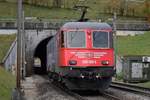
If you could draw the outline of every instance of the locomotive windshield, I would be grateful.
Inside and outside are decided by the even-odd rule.
[[[67,47],[71,47],[76,48],[74,47],[79,47],[83,48],[86,47],[85,38],[86,40],[85,32],[83,31],[69,31],[67,34]]]
[[[109,41],[108,43],[109,37],[108,32],[96,31],[94,31],[93,34],[93,47],[98,48],[108,48],[109,46]]]

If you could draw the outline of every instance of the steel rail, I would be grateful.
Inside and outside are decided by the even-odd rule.
[[[112,100],[122,100],[120,98],[109,93],[105,92],[103,93],[102,94],[102,95]]]
[[[86,99],[79,95],[71,91],[66,87],[60,83],[56,81],[55,82],[52,78],[51,80],[47,75],[42,77],[45,78],[45,79],[50,81],[48,82],[56,89],[60,90],[65,93],[74,98],[78,100],[89,100],[87,99]]]
[[[140,89],[145,91],[149,91],[150,93],[150,88],[149,88],[138,86],[131,84],[118,82],[112,82],[112,84],[117,84],[126,86],[135,88]]]
[[[52,85],[56,88],[58,88],[66,93],[71,96],[78,100],[89,100],[85,98],[84,98],[78,94],[71,91],[67,88],[65,86],[61,86],[63,85],[57,82],[52,82]]]
[[[52,83],[55,87],[60,89],[71,96],[77,99],[78,100],[88,100],[84,95],[84,97],[80,95],[69,90],[68,88],[57,82],[52,82]],[[105,92],[104,91],[101,95],[97,95],[97,98],[99,98],[99,96],[107,98],[111,100],[122,100],[120,98],[109,93]]]
[[[84,97],[81,95],[77,93],[73,92],[63,85],[56,81],[53,81],[51,82],[53,86],[54,87],[61,90],[62,91],[66,93],[74,98],[78,100],[88,100],[88,97],[87,99],[84,95]],[[107,98],[111,100],[121,100],[121,99],[115,96],[110,94],[111,93],[104,92],[100,95],[97,95],[97,98],[99,98],[99,96]]]
[[[122,83],[116,82],[112,82],[110,86],[110,87],[119,89],[124,90],[129,92],[129,91],[140,94],[150,97],[150,89],[148,88],[141,87],[133,85]]]

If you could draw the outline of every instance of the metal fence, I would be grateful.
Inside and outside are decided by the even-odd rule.
[[[37,21],[25,21],[25,27],[26,31],[28,29],[58,29],[65,23],[69,21],[41,21],[35,20]],[[118,22],[116,23],[117,29],[118,30],[123,30],[138,31],[149,31],[150,29],[150,23],[144,22],[141,23],[137,22],[132,23],[134,22]],[[0,21],[0,29],[17,29],[17,25],[16,21]],[[113,24],[111,22],[107,23],[111,25],[109,26],[113,26]]]

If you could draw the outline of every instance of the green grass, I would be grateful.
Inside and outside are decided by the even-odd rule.
[[[150,80],[149,82],[139,83],[136,85],[143,87],[150,88]]]
[[[118,37],[117,40],[117,49],[118,55],[122,55],[120,56],[127,55],[150,55],[150,41],[149,36],[150,38],[150,32],[146,32],[146,33],[142,35],[130,36],[124,37],[126,36]],[[144,83],[139,83],[134,85],[136,85],[144,87],[150,88],[150,82],[146,82]]]
[[[0,62],[2,62],[2,60],[6,54],[10,47],[11,43],[15,40],[16,36],[17,35],[0,35]]]
[[[16,9],[17,11],[16,6],[18,6],[14,3],[0,2],[0,18],[4,18],[4,19],[8,17],[9,18],[16,18]]]
[[[10,100],[11,98],[12,90],[15,86],[15,76],[14,76],[10,73],[6,71],[1,67],[3,66],[0,66],[0,100]],[[3,58],[6,54],[8,50],[9,49],[11,44],[15,39],[16,35],[0,35],[0,62],[1,62]]]
[[[51,6],[48,8],[49,7],[34,6],[28,5],[24,5],[25,11],[25,16],[40,17],[47,19],[77,19],[79,18],[81,13],[80,11],[76,11],[72,9],[66,9],[52,8],[51,4],[47,4]],[[100,12],[103,13],[106,9],[109,4],[110,4],[109,0],[87,0],[87,3],[84,4],[87,5],[91,8],[88,10],[88,14],[86,16],[91,19],[95,19],[100,18],[104,19],[104,18],[106,19],[108,17],[112,17],[112,15],[108,14],[110,15],[104,14],[100,14]],[[0,2],[0,19],[3,19],[16,18],[17,6],[17,4],[16,3],[8,2]],[[64,0],[67,2],[68,2],[66,6],[68,5],[69,8],[73,8],[74,4],[73,6],[73,1],[78,1],[76,0],[66,0],[68,1]],[[137,12],[140,10],[137,10],[136,13],[136,15],[144,15],[140,13],[143,13],[141,12]],[[52,0],[49,0],[49,2],[52,2]],[[16,0],[13,0],[14,2]],[[7,1],[12,1],[10,0]]]
[[[66,19],[76,18],[78,15],[79,14],[75,12],[77,11],[65,9],[56,9],[52,8],[40,7],[35,6],[25,5],[25,16],[40,17],[48,19],[62,19],[66,18],[64,19],[68,18]],[[3,19],[16,18],[17,13],[16,15],[17,7],[15,6],[18,6],[14,3],[7,3],[3,2],[2,4],[0,1],[0,18]],[[5,10],[6,8],[7,10],[7,11]]]
[[[14,76],[8,72],[6,72],[3,68],[2,69],[0,65],[0,100],[10,100],[11,98],[12,90],[15,86],[15,76]]]
[[[119,73],[117,73],[115,77],[115,78],[117,81],[121,81],[123,78],[123,73],[121,72]]]
[[[119,37],[117,39],[117,49],[118,55],[150,55],[150,41],[149,36],[150,38],[150,32],[146,32],[145,34],[141,35],[134,36],[130,36],[124,37],[125,36]]]

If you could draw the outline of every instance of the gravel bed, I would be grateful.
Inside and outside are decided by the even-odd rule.
[[[22,82],[22,86],[24,95],[24,99],[27,100],[76,100],[75,98],[69,95],[60,89],[56,87],[52,84],[51,83],[48,79],[48,78],[42,76],[34,75],[30,77],[27,77],[25,81]],[[142,96],[143,95],[138,95],[133,93],[127,92],[112,88],[109,88],[109,89],[105,91],[108,92],[108,93],[118,97],[122,100],[150,100],[150,97]],[[88,100],[109,100],[109,99],[104,97],[98,93],[97,94],[93,92],[92,94],[92,91],[89,95],[89,93],[86,94],[82,93],[85,94],[80,96],[82,96]]]
[[[147,97],[142,95],[136,94],[129,92],[116,89],[112,88],[110,88],[106,91],[109,93],[120,98],[122,100],[150,100],[150,97]]]
[[[25,100],[76,100],[76,99],[72,97],[58,88],[54,87],[50,82],[48,79],[47,77],[47,79],[41,76],[35,75],[34,76],[26,78],[26,81],[23,81],[22,86],[24,92],[24,96]]]

